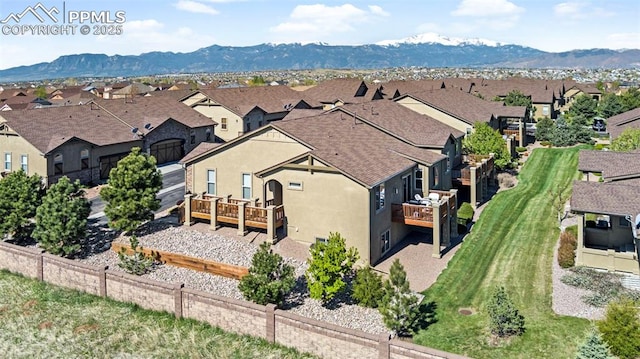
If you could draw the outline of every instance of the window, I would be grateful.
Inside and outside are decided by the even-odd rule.
[[[390,230],[387,230],[383,232],[380,237],[381,241],[381,254],[383,254],[387,252],[390,248]]]
[[[434,179],[434,187],[438,187],[439,183],[439,168],[436,166],[433,167]]]
[[[242,176],[242,198],[245,199],[250,199],[251,197],[251,175],[249,174],[243,173]]]
[[[550,115],[549,114],[549,107],[548,105],[544,105],[542,108],[542,114],[546,116]]]
[[[316,237],[315,239],[315,243],[317,244],[320,243],[327,244],[327,239],[325,238],[320,237]]]
[[[384,208],[385,200],[385,188],[384,184],[381,184],[375,187],[375,195],[376,211],[380,210]]]
[[[258,121],[258,127],[262,127],[262,123],[263,125],[262,121]]]
[[[221,130],[227,131],[226,130],[228,129],[227,124],[227,118],[221,118]]]
[[[411,175],[407,175],[402,177],[403,197],[403,202],[407,202],[412,199],[412,183],[413,185],[412,177]]]
[[[297,190],[301,191],[303,189],[303,185],[302,182],[288,182],[288,189],[293,190]]]
[[[207,170],[207,193],[209,194],[216,195],[216,171],[214,170]]]
[[[28,156],[26,155],[21,155],[21,169],[26,173],[28,173]]]
[[[61,154],[56,154],[54,157],[54,175],[61,175],[63,172],[63,155]]]
[[[88,149],[84,149],[80,152],[81,164],[81,169],[88,169],[89,167],[89,151]]]
[[[12,156],[10,152],[8,152],[4,154],[4,170],[7,171],[11,171],[11,162]]]
[[[212,130],[211,128],[207,128],[206,131],[206,137],[205,141],[209,141],[211,140]]]
[[[251,125],[252,124],[248,123],[246,125],[246,131],[244,132],[250,132],[251,130]]]
[[[190,132],[190,144],[195,144],[196,132],[196,131],[192,129]]]
[[[423,172],[422,168],[416,168],[415,173],[415,182],[414,188],[417,190],[422,191],[423,187]]]
[[[624,217],[619,217],[619,225],[622,227],[629,227],[630,225],[629,221]]]

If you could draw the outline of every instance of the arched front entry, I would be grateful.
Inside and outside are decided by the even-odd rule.
[[[161,141],[155,143],[150,146],[150,154],[156,158],[157,164],[161,164],[169,162],[174,162],[180,160],[184,155],[184,151],[183,147],[184,141],[183,139],[170,139]]]
[[[281,183],[276,180],[270,180],[265,183],[264,191],[265,207],[271,205],[279,206],[283,204],[282,193],[282,187]]]

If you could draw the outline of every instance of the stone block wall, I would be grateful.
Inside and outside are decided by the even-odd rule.
[[[37,249],[26,248],[0,241],[0,269],[5,269],[12,272],[21,274],[27,277],[36,278],[41,278],[42,272],[42,251]]]
[[[43,281],[60,286],[74,289],[96,295],[104,296],[106,292],[105,283],[105,269],[108,267],[98,267],[85,264],[69,259],[62,258],[48,253],[42,253],[43,263]]]
[[[107,296],[118,301],[134,303],[139,305],[143,308],[161,311],[166,311],[172,313],[176,313],[176,303],[174,290],[176,286],[162,282],[147,279],[113,270],[106,270],[106,292]]]

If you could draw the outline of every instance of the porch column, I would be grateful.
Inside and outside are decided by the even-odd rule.
[[[451,237],[456,238],[458,237],[457,214],[457,194],[458,190],[456,189],[451,189],[450,191],[450,195],[451,199],[453,202],[453,210],[449,212],[450,219],[449,221],[451,229]]]
[[[521,117],[519,120],[519,136],[520,140],[519,142],[519,146],[524,147],[526,147],[527,143],[526,142],[526,135],[525,124],[523,123]]]
[[[441,210],[441,206],[438,202],[433,205],[433,213],[432,211],[433,219],[433,241],[432,257],[437,258],[441,258],[440,246],[441,242],[441,225],[442,225],[440,217]]]
[[[482,174],[481,178],[482,184],[482,203],[488,196],[488,181],[489,177],[487,160],[483,158],[482,163]]]
[[[478,191],[482,189],[478,189],[477,172],[477,167],[473,166],[475,167],[470,167],[470,186],[471,184],[470,193],[470,202],[474,209],[477,209],[478,199]]]
[[[266,212],[267,210],[267,241],[273,244],[275,239],[276,239],[275,212],[275,206],[272,205],[267,207]]]
[[[211,216],[210,221],[210,230],[214,230],[214,231],[220,228],[220,226],[217,221],[217,214],[218,210],[217,206],[220,199],[220,198],[216,197],[212,197],[210,200],[210,212]]]
[[[256,198],[252,199],[250,203],[252,205],[250,206],[257,207],[258,207],[257,204],[259,200],[259,198]]]
[[[583,261],[584,237],[584,214],[580,213],[581,214],[576,214],[578,228],[577,231],[577,244],[576,255],[575,266],[580,266],[584,264]]]
[[[184,213],[185,219],[183,225],[186,226],[190,226],[193,224],[191,214],[191,199],[193,195],[193,194],[188,193],[190,194],[185,194],[184,199],[185,208],[184,206],[185,215]]]
[[[230,200],[232,196],[231,194],[230,194],[226,196],[226,200],[225,201],[226,203],[230,203]]]
[[[245,210],[247,203],[248,202],[241,201],[237,204],[238,206],[238,228],[237,235],[242,236],[246,235],[248,232],[245,228]]]

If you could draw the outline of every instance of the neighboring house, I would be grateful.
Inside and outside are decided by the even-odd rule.
[[[383,99],[384,95],[379,91],[378,86],[368,85],[363,81],[359,79],[344,78],[346,79],[335,79],[324,81],[319,84],[301,92],[302,98],[310,105],[315,108],[320,108],[324,110],[328,110],[340,105],[370,102],[368,101]]]
[[[577,214],[578,222],[578,245],[576,253],[576,265],[580,265],[614,271],[620,271],[640,274],[640,241],[634,238],[632,232],[632,222],[640,212],[640,152],[584,151],[579,152],[578,168],[583,174],[583,181],[574,181],[571,202],[571,211]]]
[[[203,89],[192,93],[182,98],[181,102],[213,120],[219,124],[216,135],[223,141],[229,141],[255,129],[262,127],[270,122],[284,118],[289,111],[296,108],[310,108],[309,104],[302,100],[300,93],[286,86],[261,86],[259,87],[250,87],[215,89]]]
[[[633,128],[634,129],[640,129],[640,107],[632,110],[613,116],[607,119],[607,129],[610,134],[611,139],[617,138],[624,130]]]
[[[214,123],[210,120],[176,101],[163,101],[150,98],[139,98],[132,102],[103,100],[91,102],[81,106],[63,106],[29,110],[0,112],[0,148],[4,161],[4,171],[24,170],[29,174],[37,173],[42,176],[48,185],[54,183],[62,176],[80,180],[86,184],[107,180],[111,168],[135,146],[155,156],[159,163],[177,161],[201,142],[212,140]]]
[[[116,89],[104,93],[103,98],[108,99],[129,99],[133,97],[143,96],[156,90],[152,87],[141,83],[132,83],[122,88]]]
[[[395,118],[383,118],[384,108],[372,112],[368,109],[357,115],[348,108],[338,109],[317,115],[276,121],[224,144],[202,144],[182,161],[186,169],[186,187],[189,193],[199,194],[197,199],[187,195],[186,224],[190,224],[192,218],[203,218],[211,221],[213,227],[222,222],[237,225],[242,235],[246,225],[266,229],[269,236],[275,235],[275,228],[280,227],[289,238],[308,244],[326,240],[330,232],[340,232],[347,240],[347,245],[358,249],[362,262],[375,264],[411,231],[420,230],[429,232],[434,242],[433,256],[441,257],[441,245],[448,245],[451,236],[457,236],[456,215],[456,191],[435,191],[441,185],[433,168],[447,168],[447,157],[439,152],[451,139],[459,138],[459,132],[438,135],[410,133],[411,125],[422,131],[428,125],[418,123],[414,113],[410,128],[402,128],[403,133],[394,133],[403,120]],[[433,201],[416,202],[416,194],[426,197],[430,194]]]

